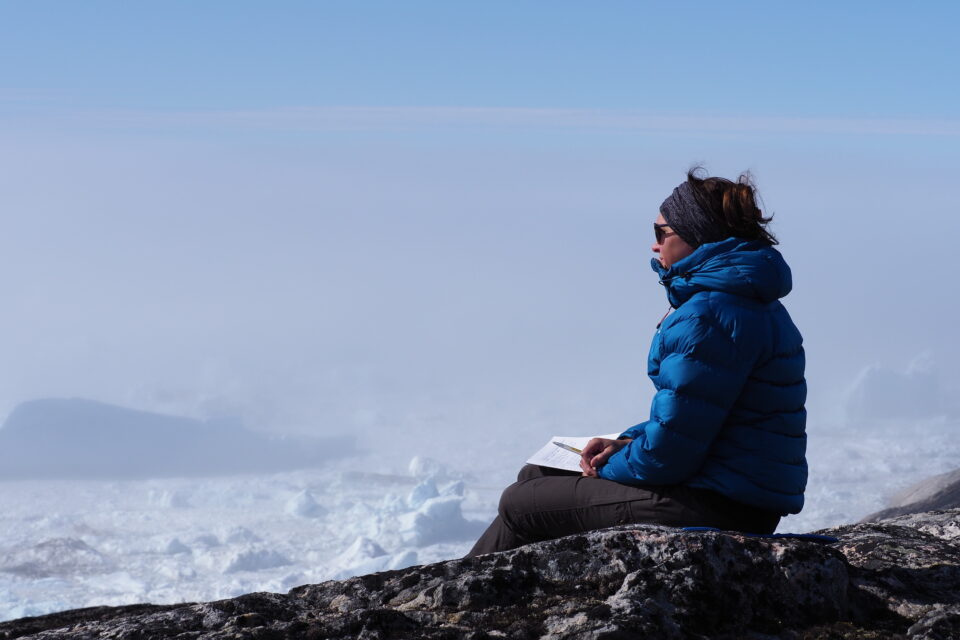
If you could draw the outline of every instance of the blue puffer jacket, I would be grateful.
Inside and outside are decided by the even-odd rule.
[[[613,455],[599,471],[601,477],[626,484],[655,485],[681,484],[713,490],[740,502],[783,514],[800,513],[807,476],[804,356],[801,336],[779,299],[791,292],[791,271],[777,250],[761,242],[732,238],[698,247],[692,254],[665,271],[655,258],[652,263],[667,291],[670,304],[678,310],[663,322],[654,338],[648,360],[648,373],[656,388],[649,420],[622,433],[634,441]]]

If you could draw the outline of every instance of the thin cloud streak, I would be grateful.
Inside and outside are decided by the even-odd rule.
[[[123,128],[160,127],[193,127],[312,132],[395,131],[460,128],[574,130],[653,133],[890,135],[895,136],[960,136],[960,120],[937,119],[858,118],[836,117],[657,115],[634,110],[542,108],[463,107],[426,106],[410,107],[330,106],[326,107],[293,107],[241,110],[178,111],[128,110],[73,110],[36,116],[48,120],[52,117],[71,123]]]
[[[0,106],[5,105],[12,105],[27,104],[31,106],[39,106],[48,107],[56,103],[52,101],[59,99],[65,99],[68,97],[64,92],[56,90],[10,87],[0,87]]]

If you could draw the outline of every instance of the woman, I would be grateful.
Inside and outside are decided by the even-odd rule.
[[[467,557],[510,549],[524,544],[626,523],[644,523],[674,526],[708,526],[745,532],[773,533],[782,515],[800,513],[807,476],[806,460],[804,355],[801,336],[779,299],[791,292],[791,271],[778,251],[747,175],[741,175],[736,182],[717,177],[701,178],[694,169],[662,204],[655,223],[652,265],[666,291],[672,310],[658,325],[648,358],[648,373],[656,388],[649,420],[625,430],[616,440],[594,438],[585,446],[581,460],[582,474],[527,465],[500,499],[499,514]]]

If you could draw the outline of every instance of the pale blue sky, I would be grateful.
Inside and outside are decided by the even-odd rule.
[[[937,367],[945,398],[958,398],[955,280],[954,246],[960,223],[953,187],[960,164],[960,90],[956,3],[805,3],[477,2],[34,2],[0,2],[0,286],[6,306],[0,321],[0,413],[33,396],[73,395],[198,416],[240,415],[253,427],[299,430],[469,428],[505,429],[537,446],[545,431],[609,432],[644,419],[651,389],[645,377],[646,347],[667,302],[649,267],[650,223],[660,202],[695,161],[724,176],[753,170],[795,276],[796,290],[786,301],[808,342],[812,426],[842,423],[843,396],[852,379],[871,364],[902,372],[922,354]]]
[[[482,2],[302,1],[254,2],[247,0],[154,2],[33,0],[0,3],[0,63],[4,88],[39,92],[39,98],[85,106],[190,109],[219,109],[303,106],[457,106],[637,109],[660,114],[784,115],[788,116],[959,117],[956,32],[960,11],[957,3],[835,2],[778,3],[764,2]]]

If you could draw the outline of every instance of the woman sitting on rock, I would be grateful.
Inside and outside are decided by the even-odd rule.
[[[579,473],[526,465],[515,483],[503,491],[497,516],[467,557],[515,548],[524,544],[627,523],[714,527],[742,532],[773,533],[782,515],[800,513],[807,476],[804,359],[801,336],[779,299],[791,292],[791,273],[768,229],[748,177],[742,174],[736,182],[717,177],[701,178],[694,169],[663,203],[655,223],[652,265],[665,289],[672,309],[657,328],[648,357],[648,373],[656,388],[649,419],[624,431],[616,440],[593,438],[583,450]]]

